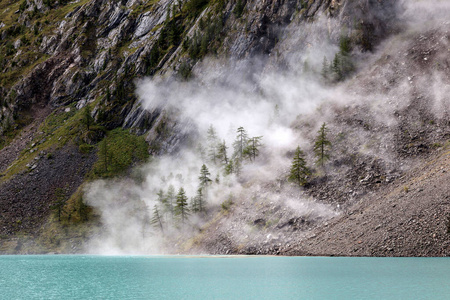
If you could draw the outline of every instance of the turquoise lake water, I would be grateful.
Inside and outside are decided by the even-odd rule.
[[[70,256],[49,255],[45,256],[0,256],[0,299],[164,299],[450,299],[450,258],[347,258],[325,257],[219,257],[137,256]]]

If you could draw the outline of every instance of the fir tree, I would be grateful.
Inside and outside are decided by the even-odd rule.
[[[224,171],[225,175],[230,175],[234,173],[234,165],[233,160],[229,160],[228,164],[226,164],[225,169]]]
[[[305,185],[307,183],[307,179],[308,177],[311,173],[309,169],[306,165],[306,162],[304,158],[304,154],[301,150],[300,147],[297,147],[293,160],[290,171],[290,176],[289,174],[288,180],[297,184],[301,186]]]
[[[61,188],[56,188],[55,191],[55,195],[56,199],[55,203],[51,206],[51,208],[57,211],[58,219],[59,223],[61,220],[61,216],[65,205],[67,200],[66,193],[65,189]]]
[[[157,199],[161,206],[162,214],[165,215],[169,214],[171,211],[171,210],[168,205],[168,200],[162,189],[160,189],[157,193]]]
[[[262,144],[261,143],[262,136],[258,136],[260,137],[255,137],[248,139],[246,148],[244,149],[243,153],[244,157],[246,157],[251,161],[256,159],[256,158],[259,154],[259,148]]]
[[[159,228],[162,231],[160,232],[164,232],[163,227],[163,223],[162,216],[159,209],[157,205],[154,205],[153,212],[153,216],[150,223],[154,226]]]
[[[209,177],[211,175],[208,169],[205,164],[203,164],[200,171],[200,175],[199,178],[200,182],[200,186],[203,188],[209,185],[212,181]]]
[[[181,187],[178,192],[177,197],[175,211],[176,215],[180,217],[182,223],[185,223],[189,213],[188,206],[188,201],[187,203],[188,198],[185,193],[184,189]]]
[[[170,184],[166,195],[166,204],[165,208],[166,212],[168,212],[173,219],[174,216],[174,203],[176,199],[175,190],[174,186]]]
[[[199,211],[198,207],[198,203],[196,199],[196,197],[192,197],[191,199],[190,206],[190,211],[194,213],[198,213]]]
[[[241,160],[236,158],[235,160],[234,158],[233,167],[233,171],[235,175],[236,173],[236,176],[240,176],[242,171],[242,164]]]
[[[194,196],[194,200],[196,211],[197,212],[204,212],[205,210],[206,198],[205,200],[204,190],[201,186],[197,189],[197,193],[195,197]]]
[[[221,164],[225,166],[228,164],[229,160],[227,154],[227,147],[224,139],[222,143],[219,143],[217,153],[217,157]]]
[[[89,105],[86,105],[84,109],[83,114],[82,122],[86,127],[88,132],[90,129],[90,128],[93,124],[94,120],[91,114],[91,110]]]
[[[108,148],[108,142],[107,138],[104,138],[99,144],[99,152],[98,150],[99,161],[101,161],[103,165],[103,170],[105,174],[108,170],[108,168],[112,159],[112,152],[111,154]]]
[[[216,164],[218,159],[218,149],[217,151],[218,145],[218,139],[216,131],[212,124],[210,126],[207,132],[208,150],[208,157],[210,161],[214,164]]]
[[[322,167],[323,167],[325,162],[330,159],[329,158],[329,151],[331,147],[331,143],[327,138],[327,134],[328,130],[325,123],[324,122],[318,132],[318,135],[315,142],[314,147],[314,152],[317,159],[316,164]]]
[[[245,130],[242,126],[237,129],[237,136],[235,141],[233,145],[234,150],[233,157],[238,159],[241,160],[243,159],[244,151],[245,148],[247,143],[248,138]]]
[[[167,199],[165,197],[164,192],[161,188],[157,193],[158,201],[160,204],[164,206],[167,201]]]

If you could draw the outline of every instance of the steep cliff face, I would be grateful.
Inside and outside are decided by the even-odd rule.
[[[317,15],[323,12],[331,18],[338,18],[341,26],[352,28],[357,24],[359,37],[355,42],[365,50],[370,50],[392,27],[390,23],[395,21],[396,8],[392,1],[380,3],[373,1],[189,1],[168,1],[85,1],[67,4],[63,3],[40,4],[30,1],[21,3],[21,9],[13,14],[3,26],[1,35],[4,52],[2,60],[4,71],[2,87],[3,109],[1,130],[5,131],[5,126],[13,127],[14,119],[37,104],[55,107],[79,101],[78,108],[106,95],[106,89],[110,90],[112,97],[110,101],[118,100],[124,104],[114,108],[102,98],[96,107],[107,106],[107,118],[111,119],[111,115],[119,113],[121,117],[110,124],[111,127],[124,125],[138,127],[145,116],[134,112],[129,116],[134,99],[131,94],[134,78],[146,75],[165,74],[178,74],[182,77],[188,77],[190,71],[205,55],[210,54],[240,59],[251,56],[271,53],[286,25],[292,22],[312,22]],[[123,102],[114,92],[122,88],[129,92]],[[8,13],[15,8],[16,3],[9,5],[2,5]],[[33,52],[36,57],[29,57]]]
[[[85,180],[118,175],[119,171],[108,169],[107,140],[121,127],[147,141],[149,152],[154,155],[176,152],[196,131],[185,129],[186,125],[160,107],[142,107],[135,94],[135,83],[146,76],[162,82],[189,81],[210,68],[209,61],[214,61],[216,70],[226,64],[244,62],[239,70],[252,76],[252,70],[257,69],[262,73],[272,70],[312,69],[313,77],[320,77],[323,55],[332,59],[345,52],[339,63],[330,61],[328,68],[331,75],[321,74],[325,83],[331,85],[349,78],[345,88],[365,98],[386,89],[388,95],[399,75],[406,76],[412,69],[382,64],[389,58],[380,57],[378,62],[368,62],[375,68],[361,72],[361,63],[356,67],[346,59],[362,62],[387,38],[405,29],[398,15],[401,8],[397,1],[345,0],[186,0],[154,0],[140,1],[82,0],[73,2],[28,0],[14,2],[2,0],[0,7],[0,107],[0,130],[2,134],[0,156],[2,206],[1,234],[9,241],[4,251],[25,251],[20,241],[8,239],[18,234],[46,236],[32,251],[78,251],[79,238],[75,244],[46,240],[53,223],[48,223],[48,217],[58,211],[58,189],[65,191],[69,207],[68,224],[82,222],[87,217],[78,188]],[[376,117],[365,115],[366,103],[357,107],[342,107],[337,104],[328,110],[322,109],[321,114],[338,115],[332,123],[336,131],[346,132],[351,124],[353,134],[378,140],[381,134],[387,135],[396,151],[406,156],[432,152],[431,145],[443,141],[448,130],[444,114],[438,118],[413,102],[409,109],[401,106],[396,113],[400,124],[396,131],[381,127]],[[349,206],[366,193],[376,191],[381,177],[393,180],[399,176],[399,165],[389,159],[377,161],[372,155],[350,155],[360,151],[342,143],[338,148],[349,156],[335,160],[333,164],[345,167],[345,175],[329,174],[329,178],[316,178],[307,194],[325,202]],[[221,241],[229,223],[221,219],[223,230],[205,235],[201,249],[209,252],[276,253],[271,242],[260,247],[270,229],[286,231],[291,240],[298,240],[294,231],[316,226],[292,213],[273,212],[285,223],[268,226],[264,220],[263,230],[243,247],[238,236],[230,241]],[[442,54],[446,49],[415,48],[406,54],[407,63],[426,73],[430,65],[422,65],[420,53],[430,51],[428,59],[435,53]],[[259,225],[248,204],[238,207],[231,218],[243,213],[245,221]],[[314,132],[314,121],[303,120],[292,124],[304,132]],[[141,158],[132,149],[127,166],[120,166],[122,173]],[[327,40],[322,49],[316,53],[316,40]],[[441,56],[435,61],[445,68],[448,61]],[[412,93],[417,101],[420,88],[418,84]],[[431,121],[438,123],[442,130],[437,134]],[[50,177],[56,179],[43,184],[35,184]],[[411,126],[418,119],[428,124]],[[415,139],[424,130],[430,134]],[[235,227],[243,220],[236,217]],[[304,133],[307,138],[312,139],[311,133]],[[100,167],[103,152],[104,167]],[[400,57],[392,60],[400,63]],[[76,175],[70,173],[76,167]],[[98,149],[97,160],[94,149]]]

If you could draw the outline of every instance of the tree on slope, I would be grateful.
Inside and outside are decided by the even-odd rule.
[[[150,223],[154,226],[159,228],[162,231],[160,232],[164,232],[163,227],[163,222],[161,213],[157,205],[154,205],[153,214],[152,218]]]
[[[204,188],[209,185],[212,181],[209,177],[211,175],[208,169],[205,164],[203,164],[200,171],[200,177],[199,175],[200,184],[201,188]]]
[[[257,136],[259,137],[253,137],[249,139],[248,139],[246,148],[245,148],[243,153],[245,157],[249,159],[251,161],[256,159],[256,158],[259,154],[259,149],[262,145],[261,142],[262,136]]]
[[[318,132],[318,135],[315,141],[314,147],[314,151],[316,158],[316,164],[322,167],[323,167],[325,162],[330,159],[329,158],[329,152],[331,147],[331,143],[328,139],[327,136],[328,130],[325,123],[324,122]]]
[[[184,224],[187,219],[189,213],[188,206],[188,198],[183,188],[181,187],[177,195],[177,198],[175,210],[175,214],[180,217],[182,224],[183,222]]]
[[[240,161],[242,161],[245,147],[246,147],[248,138],[245,130],[242,126],[237,129],[237,134],[236,139],[233,145],[234,150],[233,157],[239,160]]]
[[[301,150],[300,147],[297,147],[293,160],[290,171],[290,176],[289,174],[288,180],[300,186],[304,186],[307,182],[309,174],[310,175],[311,175],[311,171],[309,169],[306,165],[306,162],[304,158],[304,154]]]
[[[217,164],[218,160],[218,149],[219,139],[218,139],[216,131],[212,124],[210,126],[207,132],[208,150],[208,155],[209,161],[213,163],[213,164]]]
[[[229,160],[227,154],[227,148],[225,140],[222,140],[224,141],[218,144],[217,153],[217,157],[222,165],[225,166],[227,165]]]

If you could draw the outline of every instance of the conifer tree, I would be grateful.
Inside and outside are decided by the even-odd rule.
[[[236,158],[235,160],[234,158],[233,167],[233,171],[235,175],[236,173],[236,176],[240,176],[242,169],[242,164],[241,160]]]
[[[93,125],[94,121],[94,120],[91,114],[91,109],[89,105],[87,104],[84,109],[83,114],[82,123],[86,126],[87,130],[88,131],[89,131],[91,126]]]
[[[203,164],[200,171],[200,175],[199,178],[200,182],[200,186],[203,188],[209,185],[212,181],[209,177],[211,175],[208,169],[205,164]]]
[[[189,213],[188,206],[188,201],[187,203],[188,198],[185,193],[184,189],[181,187],[177,195],[177,198],[175,210],[176,215],[180,217],[183,224],[186,220]]]
[[[111,151],[109,151],[108,146],[108,139],[106,136],[99,144],[99,149],[98,151],[99,161],[101,161],[103,165],[103,171],[106,173],[108,170],[108,168],[112,159],[113,159]]]
[[[262,144],[261,143],[262,136],[258,136],[260,137],[255,137],[248,139],[246,148],[244,150],[243,155],[251,161],[256,159],[256,158],[259,154],[259,148]]]
[[[222,165],[226,166],[228,164],[229,160],[227,154],[227,147],[224,139],[222,143],[219,143],[218,148],[217,157]]]
[[[331,143],[327,138],[327,134],[328,130],[325,123],[324,122],[318,132],[318,135],[315,141],[314,148],[314,152],[317,159],[316,164],[322,167],[327,160],[329,160],[329,151],[331,147]]]
[[[157,199],[160,204],[161,210],[161,214],[167,216],[171,211],[171,210],[168,204],[168,200],[162,188],[157,193]]]
[[[56,199],[55,203],[51,206],[51,208],[57,211],[58,219],[59,223],[61,221],[61,217],[62,213],[64,210],[63,209],[67,201],[66,192],[64,188],[56,188],[55,191],[55,195]]]
[[[206,205],[205,199],[204,190],[201,186],[197,189],[197,193],[195,197],[194,198],[195,207],[196,211],[194,212],[204,212],[205,210],[205,203]]]
[[[157,193],[157,197],[159,203],[164,206],[167,201],[167,199],[165,197],[164,192],[161,188]]]
[[[230,175],[234,173],[234,165],[233,160],[229,160],[228,164],[225,166],[225,170],[224,171],[225,175]]]
[[[199,209],[198,211],[198,203],[196,199],[196,197],[192,197],[190,203],[190,211],[193,213],[198,213]]]
[[[207,131],[208,151],[208,157],[210,161],[214,164],[216,164],[218,159],[218,139],[216,131],[212,124],[210,126]]]
[[[165,210],[170,214],[173,219],[174,216],[174,203],[176,199],[175,190],[174,186],[170,184],[166,195],[166,205]]]
[[[238,159],[238,160],[242,161],[244,153],[244,150],[246,146],[248,138],[245,130],[242,126],[237,129],[237,134],[236,139],[233,145],[234,150],[233,157]]]
[[[290,171],[290,176],[289,174],[288,180],[301,186],[305,185],[307,183],[307,179],[308,177],[311,173],[309,169],[306,165],[306,162],[304,158],[304,154],[301,150],[300,147],[297,147],[293,160]]]
[[[162,216],[159,209],[157,205],[154,205],[153,214],[153,216],[150,223],[154,226],[159,228],[162,231],[160,232],[164,232],[163,227],[163,223]]]

